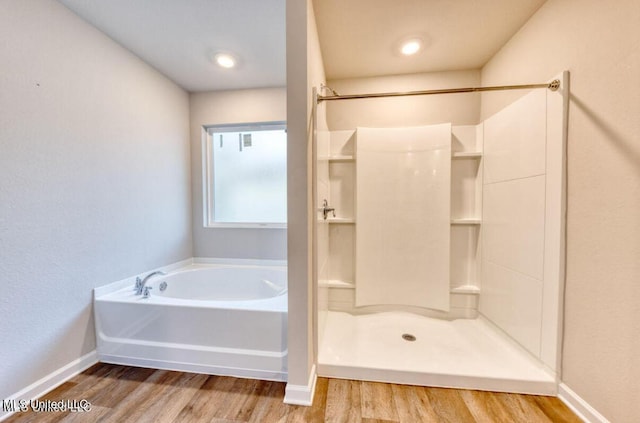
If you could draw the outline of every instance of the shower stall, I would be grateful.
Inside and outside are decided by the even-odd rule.
[[[564,271],[566,120],[569,76],[566,71],[546,84],[341,95],[323,86],[314,91],[314,142],[315,270],[318,376],[423,385],[538,394],[556,394],[560,365]],[[326,112],[342,102],[377,102],[380,98],[471,93],[502,90],[529,90],[509,106],[474,125],[459,125],[454,122],[435,122],[419,126],[388,125],[377,127],[328,128]]]

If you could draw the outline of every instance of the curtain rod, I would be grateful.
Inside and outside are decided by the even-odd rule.
[[[486,87],[474,87],[449,89],[427,90],[418,91],[398,92],[375,93],[365,94],[351,94],[345,95],[317,96],[317,102],[337,100],[373,98],[407,96],[428,95],[441,94],[464,93],[490,91],[509,90],[525,89],[546,88],[556,92],[560,86],[560,81],[556,79],[549,83],[539,84],[517,85],[496,86]]]

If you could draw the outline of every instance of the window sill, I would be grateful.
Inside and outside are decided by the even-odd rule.
[[[287,229],[287,223],[210,223],[212,224],[203,225],[205,229]]]

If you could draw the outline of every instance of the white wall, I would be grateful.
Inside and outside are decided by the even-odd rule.
[[[221,228],[205,228],[203,222],[202,136],[203,138],[203,125],[246,123],[286,120],[286,88],[265,88],[241,90],[191,93],[190,100],[191,140],[191,168],[193,211],[193,228],[194,256],[201,257],[268,259],[286,260],[287,249],[286,238],[287,230],[271,228],[249,229]]]
[[[288,263],[289,303],[288,344],[289,349],[288,364],[288,385],[285,401],[296,400],[296,389],[308,385],[315,360],[314,349],[316,308],[314,293],[314,252],[313,237],[316,214],[314,210],[313,186],[312,109],[312,87],[319,87],[324,80],[324,73],[313,9],[312,1],[287,0],[287,100],[288,144]]]
[[[95,349],[91,288],[192,256],[187,93],[53,0],[3,0],[0,4],[0,202],[0,365],[0,398],[5,398],[53,371]]]
[[[398,127],[415,126],[450,122],[455,125],[473,125],[479,122],[480,110],[480,95],[475,93],[429,96],[399,97],[371,99],[346,100],[327,102],[327,120],[330,130],[339,130],[354,129],[358,126],[383,127]],[[480,70],[462,71],[438,72],[391,76],[359,78],[328,81],[328,85],[342,95],[351,94],[423,90],[476,86],[480,84]]]
[[[640,25],[640,1],[622,0],[616,2],[548,0],[523,28],[510,40],[482,70],[482,85],[545,82],[563,70],[571,71],[571,91],[569,116],[568,159],[567,271],[565,301],[565,323],[562,379],[569,387],[612,422],[635,422],[640,414],[640,313],[640,141]],[[482,96],[482,117],[488,117],[517,97],[518,93],[489,93]]]

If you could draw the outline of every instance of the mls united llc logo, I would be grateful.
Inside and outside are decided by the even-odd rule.
[[[7,400],[2,400],[2,411],[6,413],[23,412],[32,411],[37,413],[50,412],[89,412],[91,409],[91,404],[86,400],[61,400],[57,401],[45,400],[26,400],[11,399]]]

